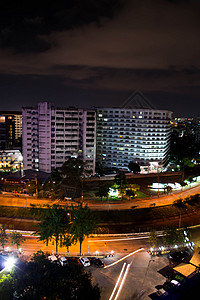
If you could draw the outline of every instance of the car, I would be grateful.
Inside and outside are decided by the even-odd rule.
[[[170,290],[173,286],[173,285],[170,281],[166,281],[163,285],[163,289],[166,291]]]
[[[178,263],[184,260],[188,255],[189,254],[185,251],[175,251],[177,252],[170,253],[169,258],[169,260],[174,262]]]
[[[168,295],[168,291],[167,293],[163,288],[158,290],[157,290],[155,294],[157,295],[155,296],[160,296],[164,294],[167,295]]]
[[[80,262],[79,258],[75,257],[68,257],[67,259],[69,264],[73,264],[77,265],[82,266],[81,262]]]
[[[68,261],[66,257],[64,256],[58,256],[58,261],[60,262],[61,266],[63,266],[68,265]]]
[[[84,267],[86,267],[90,266],[90,262],[88,258],[86,257],[80,257],[79,260]]]
[[[176,280],[171,280],[171,284],[174,286],[180,286],[181,284]]]
[[[94,265],[96,267],[104,267],[104,264],[100,258],[95,257],[91,257],[90,260],[91,265]]]
[[[49,256],[48,255],[48,259],[52,262],[55,263],[59,263],[57,256],[53,255]]]

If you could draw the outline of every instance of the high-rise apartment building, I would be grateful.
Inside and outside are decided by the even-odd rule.
[[[132,160],[140,165],[142,172],[153,172],[160,170],[166,163],[168,159],[168,155],[170,144],[170,139],[171,127],[170,120],[173,113],[167,110],[161,110],[155,109],[153,105],[146,99],[142,93],[136,91],[121,107],[115,108],[97,108],[97,161],[104,167],[122,169],[128,169],[128,165]]]
[[[55,168],[61,167],[66,160],[70,157],[81,157],[86,163],[87,168],[94,174],[95,170],[96,140],[96,112],[92,109],[70,108],[56,108],[51,103],[45,102],[41,102],[35,107],[27,107],[22,109],[23,123],[23,134],[22,139],[23,149],[24,169],[34,169],[49,172]]]
[[[0,148],[1,150],[10,149],[21,149],[21,144],[20,139],[22,135],[22,113],[17,111],[0,111]]]

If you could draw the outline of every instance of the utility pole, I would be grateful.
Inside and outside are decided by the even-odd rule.
[[[158,171],[158,199],[159,197],[159,169]]]
[[[81,199],[83,203],[83,197],[84,199],[83,192],[83,177],[81,177],[82,191]]]
[[[35,177],[36,187],[36,200],[38,197],[38,186],[37,173],[35,173]]]
[[[181,226],[181,208],[180,210],[179,223],[179,229]]]

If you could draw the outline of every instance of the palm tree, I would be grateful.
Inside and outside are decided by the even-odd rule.
[[[37,225],[38,229],[35,234],[39,234],[39,238],[41,241],[45,241],[47,246],[51,239],[55,240],[56,248],[56,252],[57,254],[59,244],[60,245],[62,245],[65,238],[65,236],[68,232],[69,228],[69,215],[68,215],[66,210],[62,207],[54,204],[53,206],[47,205],[46,208],[45,212],[41,218],[41,222]]]
[[[25,238],[23,238],[22,234],[19,233],[15,231],[14,230],[11,234],[10,239],[11,239],[11,243],[17,246],[17,250],[21,244],[22,246],[23,241],[25,241]]]
[[[153,248],[155,248],[158,242],[158,237],[156,233],[156,229],[155,231],[154,229],[150,231],[149,240],[149,241],[151,244]]]
[[[94,232],[97,226],[96,218],[94,216],[91,211],[87,206],[87,205],[83,207],[81,202],[81,204],[77,207],[73,207],[72,205],[72,213],[71,217],[72,223],[71,222],[70,232],[72,236],[72,240],[75,244],[78,241],[80,244],[80,255],[82,254],[81,249],[84,239]]]

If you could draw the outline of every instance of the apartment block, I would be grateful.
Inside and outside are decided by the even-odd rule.
[[[134,161],[140,165],[142,172],[154,172],[163,168],[167,162],[170,145],[171,126],[170,121],[172,116],[172,112],[165,110],[159,110],[154,108],[146,98],[142,94],[137,92],[130,97],[121,107],[115,108],[97,108],[97,162],[107,168],[128,169],[129,162]]]
[[[22,109],[23,123],[23,132],[22,141],[23,147],[24,169],[34,169],[51,173],[52,169],[61,167],[66,160],[70,157],[81,157],[86,163],[87,168],[94,174],[95,170],[96,146],[96,114],[95,110],[70,107],[71,108],[56,108],[53,104],[46,102],[41,102],[35,107],[26,107]]]
[[[22,135],[22,116],[21,112],[15,111],[0,111],[0,148],[1,150],[10,149],[21,149],[21,146],[20,139]]]

